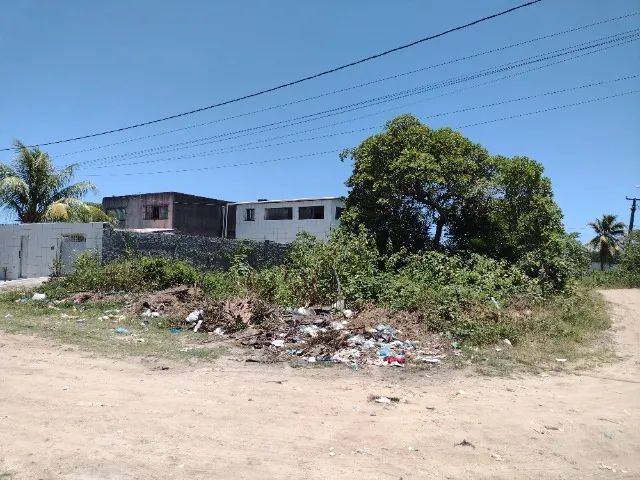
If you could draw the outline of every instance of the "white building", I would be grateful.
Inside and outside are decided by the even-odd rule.
[[[339,225],[339,219],[344,207],[344,199],[340,197],[323,197],[287,200],[263,200],[230,204],[227,209],[231,216],[235,209],[235,238],[259,241],[267,240],[280,243],[288,243],[293,242],[299,232],[307,232],[322,240],[326,239],[331,231]],[[228,222],[228,236],[233,237],[231,222]]]
[[[69,272],[77,255],[82,251],[93,250],[100,253],[102,249],[103,229],[103,223],[36,223],[32,224],[6,224],[0,225],[0,280],[11,280],[19,278],[28,278],[49,276],[56,259],[60,259],[62,263],[62,272]]]

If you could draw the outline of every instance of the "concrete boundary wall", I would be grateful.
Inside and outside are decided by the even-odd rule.
[[[257,268],[281,263],[290,246],[268,241],[262,242],[246,241],[224,238],[175,234],[138,233],[109,229],[105,229],[102,247],[102,258],[104,262],[120,259],[131,253],[144,256],[172,258],[185,261],[202,270],[224,269],[229,267],[231,257],[243,243],[251,249],[248,263]]]
[[[49,276],[55,261],[63,253],[71,264],[75,255],[81,251],[89,250],[101,252],[104,223],[34,223],[32,224],[0,224],[0,280],[4,279],[5,271],[8,280]],[[68,240],[74,240],[71,248],[64,243]]]

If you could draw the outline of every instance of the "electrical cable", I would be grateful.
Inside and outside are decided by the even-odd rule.
[[[75,165],[83,165],[133,157],[141,157],[174,152],[243,137],[249,135],[257,134],[306,123],[393,101],[411,96],[480,78],[498,73],[568,55],[597,47],[605,47],[596,51],[606,50],[608,46],[618,46],[640,39],[640,28],[630,31],[605,37],[537,55],[527,57],[469,74],[426,85],[416,87],[326,110],[292,118],[210,136],[154,147],[77,162]],[[584,54],[574,57],[580,58]]]
[[[58,140],[39,143],[28,147],[43,146],[65,143],[96,137],[137,128],[197,113],[262,95],[334,73],[420,44],[470,27],[536,4],[543,0],[533,0],[513,7],[446,30],[384,51],[304,77],[272,87],[210,105],[148,121],[85,135]],[[0,149],[0,151],[11,151],[13,147]]]
[[[287,102],[210,121],[194,124],[119,141],[55,155],[59,158],[74,155],[147,139],[219,123],[302,103],[368,86],[414,74],[435,68],[452,64],[490,54],[567,34],[619,20],[629,18],[640,14],[640,12],[632,12],[621,16],[610,18],[546,35],[464,56],[412,70],[376,79],[350,86]]]
[[[135,172],[127,172],[103,174],[91,174],[85,175],[90,177],[109,176],[121,176],[146,175],[172,173],[183,173],[225,168],[231,168],[243,166],[277,162],[293,159],[297,159],[322,155],[329,153],[336,153],[342,150],[328,150],[330,151],[317,152],[301,155],[297,155],[266,160],[222,165],[209,166],[194,168],[174,170]],[[640,93],[640,90],[634,90],[607,96],[595,98],[534,111],[489,120],[455,127],[456,128],[465,128],[518,118],[577,106],[638,93]]]

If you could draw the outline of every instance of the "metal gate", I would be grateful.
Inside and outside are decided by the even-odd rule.
[[[60,246],[61,273],[65,275],[72,273],[75,261],[80,254],[86,250],[86,239],[84,235],[78,234],[72,234],[68,235],[63,235]]]

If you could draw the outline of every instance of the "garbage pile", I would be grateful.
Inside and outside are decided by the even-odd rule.
[[[194,326],[194,331],[202,329],[218,336],[238,341],[241,345],[262,351],[273,360],[287,360],[295,358],[308,363],[330,362],[356,366],[369,365],[402,367],[408,364],[439,364],[452,350],[449,343],[439,335],[422,332],[420,340],[404,338],[401,331],[386,323],[370,326],[349,310],[336,311],[329,308],[303,308],[277,311],[266,307],[263,303],[244,300],[231,304],[225,304],[225,315],[218,315],[216,322],[199,316],[203,313],[195,311],[185,319],[185,323]],[[231,306],[244,312],[244,317],[240,318]],[[225,317],[232,320],[225,324]]]
[[[134,307],[145,322],[161,317],[173,319],[168,326],[173,333],[190,330],[213,336],[215,340],[228,340],[260,352],[261,356],[269,361],[284,361],[293,359],[310,364],[323,362],[340,363],[355,366],[369,365],[403,367],[409,364],[438,364],[447,356],[458,353],[447,339],[438,334],[428,333],[420,320],[398,316],[380,309],[363,311],[357,314],[351,310],[332,307],[302,307],[294,309],[279,309],[259,299],[250,297],[221,302],[215,302],[205,297],[199,290],[192,287],[177,287],[150,295],[138,303]]]

